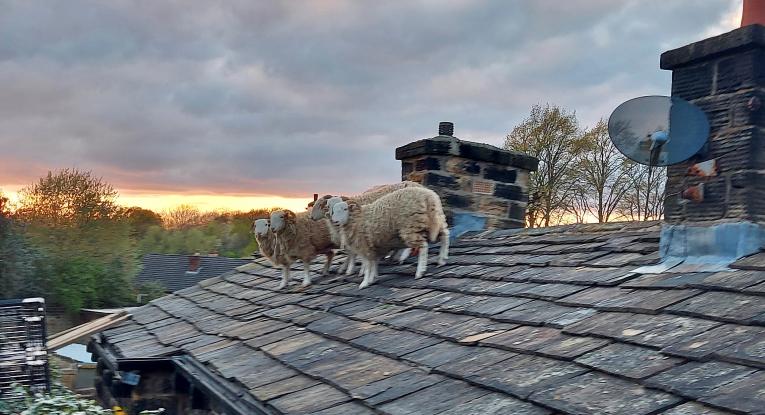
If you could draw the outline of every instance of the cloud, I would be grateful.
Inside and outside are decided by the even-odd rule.
[[[376,184],[399,180],[400,165],[393,157],[394,147],[434,134],[439,120],[454,120],[458,137],[497,143],[537,103],[552,102],[576,110],[583,125],[591,125],[628,97],[669,92],[669,73],[657,69],[660,52],[734,28],[731,14],[741,3],[733,0],[609,1],[436,1],[358,2],[347,0],[296,2],[111,1],[50,1],[40,2],[4,1],[0,28],[0,184],[29,184],[48,170],[73,166],[94,171],[121,189],[166,192],[201,191],[236,194],[274,194],[299,198],[315,192],[356,192]]]

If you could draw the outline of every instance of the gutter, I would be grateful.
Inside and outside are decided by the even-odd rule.
[[[167,357],[145,358],[119,358],[111,351],[100,343],[98,337],[94,336],[88,346],[88,351],[99,357],[106,367],[115,373],[122,371],[140,370],[149,367],[153,369],[166,368],[185,378],[189,383],[203,392],[209,398],[211,406],[219,413],[226,415],[274,415],[264,404],[254,398],[242,387],[233,385],[229,382],[221,382],[221,377],[187,355]]]

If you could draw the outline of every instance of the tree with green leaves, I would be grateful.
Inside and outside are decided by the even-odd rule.
[[[547,104],[543,106],[534,104],[529,115],[506,136],[504,148],[533,156],[539,159],[538,171],[530,173],[529,182],[529,201],[527,209],[527,223],[529,227],[550,226],[556,219],[561,220],[566,214],[577,191],[575,168],[577,159],[585,147],[583,138],[575,113],[554,105]]]
[[[125,210],[125,216],[132,229],[132,235],[136,238],[140,238],[144,236],[150,227],[155,226],[162,226],[163,222],[161,215],[151,210],[138,207],[130,207]]]
[[[73,312],[82,307],[108,307],[125,305],[132,300],[131,283],[137,268],[137,258],[131,235],[131,227],[122,208],[116,204],[117,193],[112,186],[90,172],[73,169],[67,169],[56,172],[50,172],[36,183],[23,189],[20,193],[19,204],[14,216],[24,224],[29,241],[44,253],[37,271],[43,275],[38,288],[39,295],[51,297],[52,301]]]

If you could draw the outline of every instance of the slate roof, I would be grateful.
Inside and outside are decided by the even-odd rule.
[[[200,267],[197,273],[187,273],[189,266],[189,255],[161,254],[146,254],[142,259],[142,269],[135,279],[136,283],[141,284],[152,282],[157,282],[165,286],[167,291],[171,292],[190,287],[206,279],[218,276],[224,273],[251,262],[251,259],[242,259],[217,256],[200,256]]]
[[[261,403],[272,413],[351,414],[617,414],[714,415],[734,413],[765,414],[765,253],[736,262],[742,269],[731,272],[698,272],[684,264],[659,274],[638,274],[632,270],[658,261],[659,222],[568,226],[518,231],[487,232],[465,236],[453,245],[449,265],[431,268],[423,279],[413,280],[414,264],[381,267],[381,280],[364,290],[338,276],[319,278],[314,286],[302,291],[295,281],[287,293],[275,292],[280,273],[260,259],[231,273],[207,280],[135,310],[129,322],[102,333],[101,346],[124,358],[186,354],[216,374],[217,380]]]

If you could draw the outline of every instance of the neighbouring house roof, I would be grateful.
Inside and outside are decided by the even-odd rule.
[[[123,325],[104,331],[96,341],[117,358],[141,358],[185,355],[214,374],[215,381],[259,404],[271,413],[352,414],[622,414],[709,415],[735,413],[765,414],[765,253],[732,264],[740,269],[730,272],[698,272],[693,266],[681,265],[661,273],[641,274],[633,270],[658,261],[659,222],[568,226],[518,231],[492,231],[469,235],[454,243],[448,266],[430,268],[425,278],[414,280],[414,263],[381,267],[381,277],[375,285],[359,291],[356,277],[347,281],[335,275],[317,279],[316,285],[302,291],[295,281],[288,292],[275,292],[280,274],[262,259],[222,276],[212,278],[136,309]]]
[[[170,292],[190,287],[206,279],[217,276],[251,262],[251,259],[242,259],[217,256],[200,256],[198,272],[189,272],[189,255],[161,254],[147,254],[143,256],[141,272],[136,277],[135,281],[139,284],[154,282],[162,284]]]

